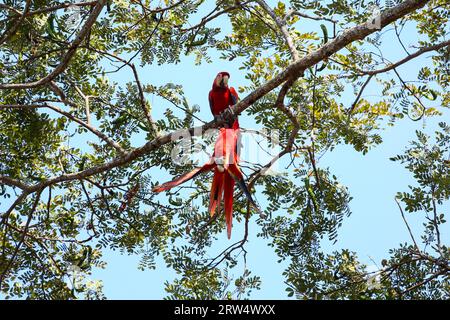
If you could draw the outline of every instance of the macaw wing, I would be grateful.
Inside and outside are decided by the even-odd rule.
[[[210,109],[212,114],[214,115],[213,102],[213,93],[212,89],[209,93],[208,97]]]
[[[234,105],[239,101],[239,97],[235,89],[233,88],[235,87],[230,87],[229,91],[230,91],[232,105]]]
[[[204,165],[205,166],[195,168],[195,169],[171,181],[167,182],[153,188],[152,191],[157,193],[168,190],[185,182],[195,177],[201,173],[204,172],[211,170],[215,165],[213,161],[209,161],[209,162]]]
[[[232,165],[228,166],[227,171],[234,180],[238,185],[242,191],[245,196],[246,196],[248,200],[255,208],[259,210],[259,208],[253,198],[246,184],[242,174],[240,170],[235,163]]]

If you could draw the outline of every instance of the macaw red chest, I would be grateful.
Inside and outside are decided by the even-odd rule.
[[[228,107],[232,105],[233,105],[231,97],[230,90],[222,90],[218,89],[216,90],[211,90],[212,110],[212,111],[214,115],[218,115],[222,112]]]

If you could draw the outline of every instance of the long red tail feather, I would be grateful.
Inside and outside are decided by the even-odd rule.
[[[217,168],[214,171],[213,181],[212,183],[210,195],[210,202],[209,209],[211,218],[214,214],[216,210],[220,205],[220,203],[222,196],[224,184],[224,173],[219,171]]]
[[[224,184],[224,209],[225,219],[227,227],[227,236],[229,240],[231,237],[232,224],[233,210],[233,194],[235,182],[234,180],[228,172],[225,173]]]
[[[203,172],[205,172],[210,170],[216,165],[211,161],[201,167],[196,168],[188,173],[184,174],[177,178],[171,181],[162,184],[153,188],[153,192],[160,192],[168,190],[181,184],[193,178],[199,174]]]

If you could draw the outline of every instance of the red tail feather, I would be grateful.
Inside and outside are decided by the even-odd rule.
[[[216,165],[211,161],[201,167],[196,168],[190,172],[187,173],[169,182],[164,183],[161,185],[153,188],[153,192],[157,192],[157,193],[168,190],[181,184],[182,183],[187,181],[193,178],[197,175],[203,172],[205,172],[210,170]]]
[[[224,209],[225,219],[227,227],[227,234],[229,240],[231,237],[232,224],[233,208],[233,194],[235,182],[234,180],[228,172],[225,173],[224,184]]]
[[[220,203],[222,196],[224,184],[224,173],[220,172],[217,168],[214,171],[214,175],[212,184],[211,188],[210,199],[209,211],[211,216],[213,216],[216,210],[220,205]]]

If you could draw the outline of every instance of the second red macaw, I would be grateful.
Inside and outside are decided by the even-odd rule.
[[[195,177],[203,172],[214,171],[213,181],[211,186],[209,210],[211,217],[215,214],[216,210],[220,212],[222,200],[223,198],[225,219],[227,227],[227,237],[231,237],[233,206],[233,196],[235,183],[237,183],[254,208],[258,209],[244,180],[242,172],[238,166],[239,158],[237,151],[238,142],[240,133],[238,120],[235,118],[229,128],[221,128],[218,138],[216,141],[213,154],[209,161],[201,167],[195,169],[190,172],[183,175],[172,181],[163,184],[154,188],[153,191],[158,192],[168,190],[178,185]],[[211,111],[214,116],[218,116],[228,108],[238,102],[238,96],[234,88],[228,88],[229,73],[225,72],[220,72],[216,77],[213,83],[213,87],[209,94],[209,99]]]

